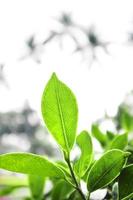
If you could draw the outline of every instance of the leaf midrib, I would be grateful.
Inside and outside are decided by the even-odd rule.
[[[58,81],[56,77],[55,76],[54,81],[55,91],[57,103],[58,109],[59,110],[59,114],[61,122],[62,131],[65,143],[68,153],[69,151],[69,147],[67,139],[67,136],[66,131],[67,133],[66,128],[64,118],[61,105],[59,94],[58,85],[58,83],[59,79]]]

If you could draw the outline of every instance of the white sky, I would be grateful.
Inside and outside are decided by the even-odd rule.
[[[126,33],[133,28],[133,0],[82,0],[59,0],[55,1],[51,0],[47,1],[43,0],[0,0],[0,63],[5,63],[5,74],[10,86],[10,90],[6,90],[4,87],[0,86],[0,110],[5,111],[11,109],[16,109],[22,106],[23,102],[28,99],[32,107],[40,113],[40,98],[45,85],[53,71],[55,71],[60,79],[69,85],[75,94],[79,105],[79,120],[80,128],[87,129],[90,123],[103,115],[104,111],[107,110],[109,114],[115,114],[117,107],[124,98],[125,94],[133,88],[133,47],[129,47],[123,43],[126,39]],[[100,60],[102,67],[96,64],[89,70],[88,66],[80,61],[80,57],[77,55],[73,56],[71,52],[71,43],[66,42],[65,45],[64,50],[60,50],[56,43],[49,45],[48,49],[44,49],[42,64],[38,65],[31,59],[20,62],[19,58],[25,54],[25,40],[33,34],[37,35],[38,39],[41,40],[46,37],[48,33],[52,28],[58,26],[52,18],[59,15],[63,11],[72,12],[73,18],[77,23],[85,25],[90,25],[94,23],[104,38],[114,42],[115,44],[109,47],[112,57],[110,57],[100,54]]]

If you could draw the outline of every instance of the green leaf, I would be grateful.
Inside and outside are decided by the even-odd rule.
[[[55,165],[55,164],[48,160],[44,157],[37,155],[29,153],[6,153],[8,154],[4,154],[0,155],[0,168],[10,171],[27,174],[31,174],[45,177],[47,176],[49,177],[64,178],[64,174],[62,170]]]
[[[128,111],[124,110],[122,112],[121,110],[120,122],[122,127],[125,131],[129,132],[133,131],[133,117]]]
[[[66,199],[68,200],[82,200],[81,196],[80,195],[76,189],[75,191],[74,191],[70,194],[69,198]]]
[[[128,143],[128,134],[126,133],[123,134],[114,136],[116,137],[114,138],[109,146],[109,149],[117,149],[124,150]]]
[[[63,173],[64,171],[65,177],[66,178],[71,179],[71,176],[70,171],[67,164],[61,161],[57,161],[56,163],[59,168],[62,169]]]
[[[64,151],[69,152],[72,148],[75,140],[76,134],[77,124],[78,114],[78,110],[75,96],[69,88],[57,78],[57,77],[54,72],[53,74],[47,85],[45,89],[42,97],[42,101],[41,105],[43,118],[47,127],[55,139]]]
[[[98,124],[93,124],[92,127],[91,132],[92,130],[92,135],[99,141],[102,147],[105,147],[107,142],[107,139],[105,134],[103,134],[99,128]]]
[[[115,135],[113,132],[109,131],[107,131],[106,134],[109,141],[112,141],[114,139]]]
[[[19,177],[12,175],[0,175],[0,185],[7,186],[21,186],[19,187],[24,186],[24,187],[28,186],[28,183],[27,176],[25,177]]]
[[[128,166],[123,169],[119,177],[119,182],[118,180],[119,186],[119,197],[121,200],[125,200],[129,199],[133,197],[133,164],[132,164]]]
[[[65,200],[69,194],[70,194],[73,189],[73,187],[68,183],[63,180],[61,180],[57,182],[54,186],[53,191],[52,189],[52,193],[51,197],[52,195],[52,200],[57,200],[55,199],[62,200],[64,199]]]
[[[97,160],[92,160],[92,162],[86,172],[82,178],[83,181],[86,182],[87,182],[88,178],[88,175],[90,170],[96,161]]]
[[[3,186],[5,187],[0,187],[0,197],[5,196],[6,196],[12,193],[16,190],[20,188],[24,188],[24,186]]]
[[[97,160],[91,169],[88,176],[88,181],[87,185],[89,193],[90,192],[92,192],[98,189],[102,188],[106,186],[114,180],[120,173],[120,172],[125,164],[126,160],[126,159],[130,154],[131,153],[120,151],[122,150],[111,150],[107,152],[98,160]]]
[[[77,161],[74,166],[74,169],[76,173],[79,177],[83,177],[90,165],[92,161],[93,155],[93,147],[91,138],[87,131],[83,131],[80,133],[81,134],[77,136],[77,140],[76,141],[81,150],[81,155],[79,159]]]
[[[34,175],[29,175],[29,184],[32,198],[35,200],[42,200],[44,188],[45,178],[43,177],[38,176]]]

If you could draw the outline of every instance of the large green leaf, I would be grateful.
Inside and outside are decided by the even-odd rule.
[[[41,156],[29,153],[6,153],[8,154],[4,154],[0,155],[0,168],[11,171],[20,173],[37,175],[40,176],[47,177],[45,176],[51,177],[64,178],[64,174],[62,170],[59,168],[53,163],[45,158]]]
[[[89,167],[91,163],[93,155],[93,147],[91,138],[87,131],[83,131],[80,133],[81,134],[77,136],[77,140],[76,141],[81,150],[81,155],[79,159],[77,161],[74,166],[74,170],[75,170],[77,175],[80,177],[84,176],[84,175]]]
[[[115,136],[115,138],[114,138],[109,146],[109,149],[117,149],[124,150],[128,143],[128,134],[126,133],[123,134]]]
[[[105,134],[103,133],[102,132],[100,129],[98,124],[93,124],[91,130],[92,134],[100,143],[102,147],[105,147],[107,143],[107,139]]]
[[[55,139],[62,148],[64,151],[69,152],[73,146],[75,140],[76,134],[77,123],[78,115],[78,110],[76,100],[74,95],[70,89],[63,83],[60,81],[54,73],[48,83],[44,91],[42,98],[42,103],[41,105],[43,118],[47,127]]]
[[[88,181],[87,185],[89,193],[90,192],[92,192],[98,189],[102,188],[106,186],[114,180],[120,173],[120,172],[125,164],[126,160],[126,159],[130,154],[131,153],[120,151],[122,150],[111,150],[107,152],[98,160],[97,160],[91,169],[88,176]]]
[[[35,200],[42,200],[44,188],[45,178],[40,176],[34,175],[29,175],[29,184],[32,198]]]
[[[119,177],[119,196],[120,200],[127,200],[133,197],[133,164],[132,164],[128,166],[123,169]]]

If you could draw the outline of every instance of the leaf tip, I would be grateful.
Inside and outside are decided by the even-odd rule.
[[[56,74],[57,73],[53,72],[51,78],[53,78],[58,79]]]

